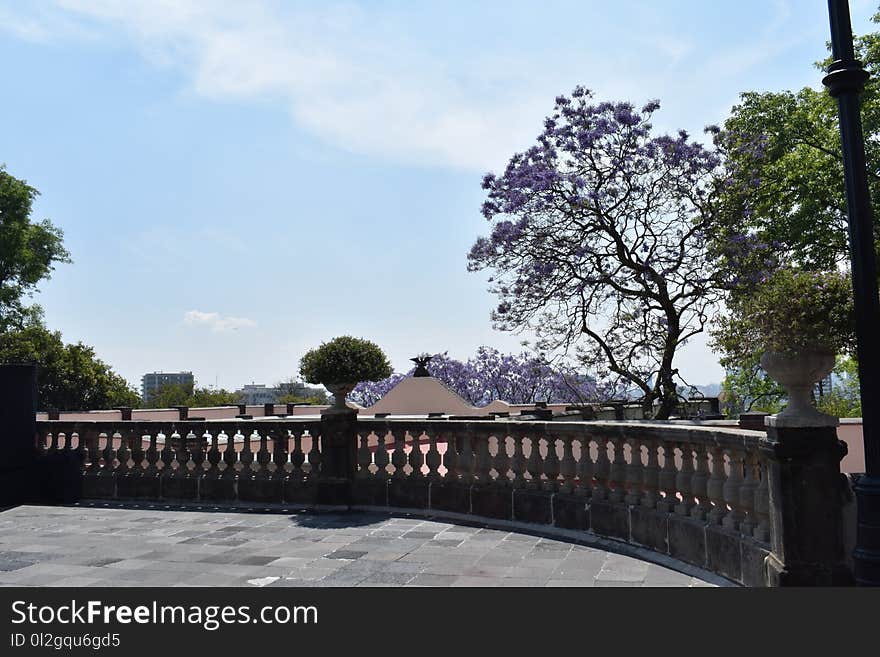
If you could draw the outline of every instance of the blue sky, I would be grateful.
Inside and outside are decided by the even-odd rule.
[[[502,169],[510,155],[532,143],[556,96],[581,83],[608,100],[662,100],[654,123],[660,130],[686,129],[697,135],[706,124],[722,122],[741,91],[820,87],[821,74],[811,63],[824,56],[829,31],[824,0],[493,2],[242,2],[63,0],[52,2],[0,0],[0,67],[6,91],[0,110],[0,163],[41,191],[35,214],[61,227],[75,263],[60,266],[35,299],[45,308],[47,324],[70,341],[82,340],[135,385],[147,370],[193,370],[199,383],[234,388],[251,381],[270,383],[295,374],[304,351],[343,333],[368,337],[384,347],[396,369],[407,370],[410,356],[428,350],[466,359],[483,343],[514,351],[525,337],[493,332],[488,316],[494,300],[485,290],[487,276],[466,272],[466,252],[487,226],[480,214],[482,172]],[[680,354],[679,369],[696,384],[721,380],[721,369],[701,339]],[[855,34],[871,31],[876,1],[851,0]]]

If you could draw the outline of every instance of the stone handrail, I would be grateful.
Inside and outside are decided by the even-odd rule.
[[[327,415],[315,420],[237,420],[153,422],[78,422],[46,421],[37,423],[37,444],[43,455],[65,455],[80,468],[82,498],[151,501],[186,501],[204,504],[257,504],[301,508],[337,507],[396,510],[430,515],[457,514],[536,526],[572,537],[596,537],[660,554],[745,585],[780,584],[791,565],[810,555],[812,537],[798,535],[810,511],[799,507],[802,471],[792,468],[791,442],[781,443],[777,434],[723,427],[651,422],[404,419]],[[835,439],[822,438],[827,462],[828,499],[837,495],[833,465],[842,457]],[[823,568],[822,579],[837,567]]]
[[[489,488],[535,490],[578,495],[596,501],[620,503],[706,521],[740,533],[766,544],[769,540],[769,495],[765,460],[758,448],[764,433],[737,429],[686,427],[664,424],[605,422],[564,422],[359,420],[358,478],[365,481],[422,480],[438,483],[464,482]],[[415,440],[428,445],[427,452],[404,448]]]

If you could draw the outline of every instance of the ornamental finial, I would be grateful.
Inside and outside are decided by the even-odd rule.
[[[427,368],[427,363],[434,357],[429,355],[422,355],[409,359],[414,362],[415,362],[417,366],[415,371],[412,376],[415,377],[429,377],[431,376]]]

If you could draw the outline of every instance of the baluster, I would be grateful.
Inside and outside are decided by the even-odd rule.
[[[219,466],[222,456],[219,448],[219,444],[223,430],[213,432],[215,433],[210,437],[211,445],[206,458],[209,464],[210,464],[205,474],[205,479],[215,480],[219,478],[220,474],[220,470]],[[206,431],[206,436],[209,435]]]
[[[543,484],[543,489],[553,492],[558,489],[558,481],[560,470],[560,462],[557,452],[557,438],[554,436],[549,436],[546,440],[547,452],[543,464],[543,472],[546,478]]]
[[[712,456],[712,464],[709,479],[707,483],[707,493],[710,501],[713,505],[708,514],[708,521],[712,524],[721,524],[723,518],[727,513],[724,497],[724,481],[725,479],[723,450],[716,446],[709,449]]]
[[[206,460],[210,436],[206,428],[201,435],[197,436],[193,432],[192,436],[193,442],[193,448],[190,454],[190,461],[192,464],[191,472],[193,477],[200,478],[203,476],[205,471],[204,464]]]
[[[526,464],[526,469],[530,476],[526,486],[531,489],[540,489],[543,470],[543,461],[540,451],[540,438],[536,437],[533,434],[530,438],[530,452]]]
[[[745,535],[752,536],[756,525],[754,507],[756,490],[758,486],[758,482],[756,475],[757,460],[755,454],[751,452],[746,452],[744,461],[745,473],[745,477],[740,487],[740,506],[743,512],[743,518],[740,525],[740,531]]]
[[[563,445],[563,456],[561,461],[559,470],[562,478],[561,491],[568,494],[573,493],[575,488],[575,478],[577,474],[577,465],[573,453],[573,437],[569,434],[564,434],[561,438]]]
[[[376,475],[380,480],[384,481],[389,479],[390,475],[388,471],[388,466],[390,462],[390,457],[386,441],[387,435],[387,428],[381,435],[377,435],[377,446],[375,454],[375,463],[377,467]]]
[[[462,439],[462,448],[458,455],[457,466],[461,481],[466,484],[472,484],[474,480],[473,470],[474,468],[474,456],[471,443],[471,432],[466,430],[463,434]]]
[[[321,470],[320,466],[322,461],[322,455],[320,451],[320,444],[323,439],[323,435],[312,437],[312,447],[308,455],[308,460],[310,467],[309,474],[308,476],[310,480],[317,479],[320,475]]]
[[[268,430],[264,430],[259,436],[260,446],[256,456],[256,460],[258,465],[256,476],[261,479],[268,479],[270,473],[268,467],[271,457],[268,447]]]
[[[596,484],[592,495],[593,499],[599,501],[606,500],[609,492],[608,485],[610,466],[610,461],[608,457],[608,443],[607,439],[597,439],[597,457],[594,469],[595,474]]]
[[[47,449],[41,449],[41,452],[45,454],[54,454],[58,451],[59,433],[58,431],[53,431],[47,436],[49,439],[49,445]]]
[[[741,451],[734,448],[724,450],[728,457],[729,467],[729,473],[723,486],[723,493],[725,505],[731,507],[721,522],[724,528],[731,531],[738,531],[743,517],[740,506],[741,488],[743,481],[743,461]]]
[[[683,516],[689,516],[691,511],[694,506],[693,495],[691,488],[695,471],[693,460],[693,449],[690,443],[679,443],[678,445],[682,455],[682,465],[677,474],[676,479],[676,486],[681,495],[681,501],[675,505],[675,514]]]
[[[660,498],[659,494],[660,486],[660,471],[658,455],[658,441],[649,438],[641,443],[646,447],[647,453],[647,463],[643,470],[643,493],[640,502],[641,506],[650,509],[655,508]]]
[[[203,451],[200,438],[190,429],[186,437],[185,445],[187,450],[185,466],[185,471],[188,477],[192,477],[196,476],[195,470],[201,461],[199,461],[199,456]],[[202,455],[201,460],[204,460]]]
[[[289,430],[285,428],[281,428],[273,433],[273,450],[272,454],[273,478],[277,480],[283,480],[287,476],[288,454],[287,450],[289,438]]]
[[[87,441],[88,459],[89,463],[88,470],[90,473],[95,474],[100,470],[99,434],[93,430],[89,430],[87,437]]]
[[[372,453],[369,447],[369,437],[371,433],[369,429],[365,429],[361,432],[360,439],[360,446],[357,452],[357,459],[358,469],[356,475],[357,479],[368,479],[373,476],[369,469],[372,464]]]
[[[187,446],[187,439],[174,432],[178,439],[176,440],[177,448],[175,455],[174,474],[180,477],[184,477],[188,475],[188,464],[190,460],[188,447]]]
[[[144,470],[144,461],[143,436],[141,432],[134,429],[129,430],[131,437],[131,454],[132,468],[138,477],[143,476]]]
[[[512,485],[515,488],[523,488],[526,484],[525,474],[526,462],[523,449],[523,436],[517,432],[512,437],[514,444],[514,452],[510,460],[510,469],[513,474]]]
[[[757,540],[765,543],[769,542],[770,536],[769,509],[770,511],[769,490],[767,467],[766,460],[758,454],[757,459],[757,473],[759,476],[759,483],[755,490],[754,505],[754,510],[756,518],[756,525],[753,531],[753,537]]]
[[[293,450],[290,456],[290,479],[299,485],[305,478],[305,474],[303,466],[305,462],[305,454],[302,447],[302,432],[297,432],[293,434]]]
[[[43,432],[38,429],[38,432],[36,438],[37,443],[36,446],[37,451],[40,456],[45,456],[48,452],[50,448],[52,437],[55,431],[48,431]]]
[[[173,436],[177,434],[167,434],[163,431],[162,433],[163,445],[160,455],[161,469],[163,476],[168,476],[171,471],[174,458],[174,453],[172,445]]]
[[[239,454],[240,469],[238,473],[239,480],[250,478],[253,474],[252,465],[254,461],[254,454],[252,450],[251,442],[254,436],[258,436],[254,428],[250,434],[245,431],[241,433],[243,440],[241,452]]]
[[[130,454],[129,447],[130,429],[126,429],[114,433],[114,437],[119,436],[120,445],[116,455],[118,461],[118,465],[116,469],[117,473],[121,476],[125,475],[129,468],[129,462]]]
[[[696,469],[692,477],[691,490],[697,500],[697,504],[691,509],[691,517],[700,521],[705,521],[711,509],[711,504],[709,503],[707,486],[709,477],[708,455],[706,445],[697,443],[695,446]]]
[[[507,434],[506,430],[496,435],[496,453],[493,459],[493,466],[496,471],[497,475],[495,482],[498,486],[504,487],[508,487],[510,483],[508,473],[511,461],[507,449]]]
[[[151,431],[148,437],[149,441],[148,447],[145,453],[145,458],[147,465],[145,472],[145,475],[151,478],[158,476],[159,472],[159,469],[157,464],[160,458],[160,454],[157,448],[157,441],[158,431]]]
[[[235,437],[239,434],[237,430],[232,430],[228,433],[224,432],[226,439],[226,447],[223,453],[223,462],[225,466],[222,474],[224,479],[234,479],[238,469],[238,455],[235,448]]]
[[[115,451],[113,445],[114,440],[116,436],[116,432],[111,432],[109,433],[101,433],[105,438],[105,446],[102,455],[104,462],[104,472],[108,474],[114,470],[115,466]]]
[[[391,461],[394,468],[393,479],[401,479],[405,478],[405,466],[407,462],[407,456],[405,450],[405,431],[400,429],[396,434],[392,432],[395,447],[391,457]]]
[[[423,457],[420,446],[421,438],[421,431],[416,430],[410,433],[412,440],[412,446],[409,455],[409,464],[411,468],[410,479],[420,479],[424,478],[424,474],[422,473]]]
[[[489,448],[489,434],[473,434],[475,450],[475,478],[478,483],[485,484],[492,484],[491,470],[493,463]]]
[[[80,463],[80,469],[83,474],[87,471],[88,452],[87,443],[85,439],[85,432],[76,432],[71,435],[76,435],[77,443],[75,451]]]
[[[609,472],[609,484],[611,489],[608,496],[608,500],[615,503],[624,501],[626,464],[624,456],[623,443],[619,437],[612,437],[611,441],[614,451],[614,455]]]
[[[664,463],[660,471],[659,478],[660,489],[664,494],[663,498],[659,500],[656,507],[659,511],[667,513],[673,513],[677,502],[678,502],[676,494],[677,490],[676,483],[677,474],[675,460],[675,446],[671,443],[664,443],[663,447]]]
[[[429,449],[425,457],[425,462],[429,470],[427,477],[430,481],[435,482],[440,480],[439,469],[441,462],[441,456],[438,447],[437,431],[433,429],[428,430],[429,444]]]
[[[578,485],[576,490],[577,494],[587,497],[591,497],[593,492],[593,482],[594,470],[591,452],[591,441],[589,436],[579,436],[580,453],[577,465],[577,469]]]
[[[628,505],[633,506],[638,505],[642,497],[643,467],[641,455],[641,443],[636,439],[631,438],[626,441],[630,448],[630,460],[625,469],[626,493],[624,500]]]

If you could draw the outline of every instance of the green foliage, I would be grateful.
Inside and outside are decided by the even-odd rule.
[[[729,156],[734,169],[745,177],[754,177],[758,186],[732,185],[724,201],[726,225],[717,235],[722,242],[737,234],[753,233],[768,243],[776,243],[782,258],[810,269],[829,270],[847,260],[846,207],[836,101],[823,89],[804,88],[796,92],[744,92],[724,126],[731,140]],[[880,55],[880,32],[855,39],[856,57],[862,61],[870,75],[861,98],[869,186],[873,207],[880,208]],[[875,236],[880,236],[880,222],[875,222]],[[750,146],[763,141],[763,147],[757,151]],[[880,22],[880,12],[872,20]],[[818,66],[827,67],[827,60]]]
[[[830,392],[823,395],[816,400],[816,406],[821,411],[837,417],[861,417],[862,413],[857,363],[851,356],[838,357],[834,372],[836,379]]]
[[[762,411],[773,414],[780,411],[786,393],[780,385],[768,377],[758,363],[760,353],[752,355],[735,366],[729,366],[725,377],[722,383],[722,389],[719,397],[723,412],[727,417],[737,419],[740,413],[751,411]]]
[[[38,281],[49,277],[57,262],[70,262],[69,255],[62,245],[63,232],[46,220],[32,223],[30,216],[34,199],[38,194],[37,190],[7,173],[4,167],[0,164],[0,332],[22,327],[35,319],[24,304],[24,298],[35,292]]]
[[[284,394],[279,396],[276,403],[285,404],[289,403],[298,404],[323,405],[328,403],[328,399],[326,394],[323,393],[319,395],[305,396],[299,396],[292,394]]]
[[[206,388],[198,388],[191,384],[167,384],[162,386],[151,395],[145,406],[149,408],[168,408],[176,406],[186,406],[191,408],[221,406],[225,406],[237,404],[239,400],[237,395],[224,389],[215,390]]]
[[[329,403],[325,392],[319,389],[311,388],[306,387],[302,382],[291,377],[277,383],[274,387],[280,392],[276,403],[291,403],[321,405]]]
[[[854,348],[854,313],[850,278],[846,272],[811,272],[786,267],[778,270],[763,282],[751,288],[751,293],[736,295],[728,303],[730,314],[721,318],[712,333],[714,345],[723,352],[722,366],[739,366],[767,350],[792,354],[805,351],[848,352]]]
[[[392,372],[391,367],[386,355],[375,343],[362,339],[349,336],[342,336],[321,345],[321,346],[306,353],[301,360],[300,373],[308,383],[356,383],[364,381],[376,381],[390,376]]]
[[[0,332],[0,363],[32,362],[38,364],[38,403],[41,409],[55,408],[62,410],[94,410],[125,406],[137,407],[140,403],[140,397],[128,383],[95,355],[93,348],[82,343],[64,344],[60,332],[52,332],[32,317],[24,327]]]

